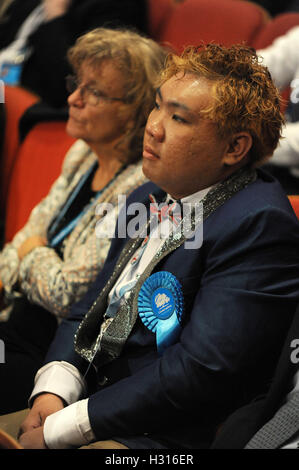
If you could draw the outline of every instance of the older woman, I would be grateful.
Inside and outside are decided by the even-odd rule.
[[[6,348],[6,363],[1,367],[0,414],[23,407],[32,386],[33,377],[46,351],[56,329],[56,318],[67,314],[71,305],[80,299],[95,279],[105,260],[110,244],[109,238],[97,236],[96,227],[100,217],[111,217],[111,213],[94,216],[97,204],[110,202],[117,212],[118,194],[127,195],[144,181],[140,163],[143,132],[147,117],[154,103],[154,82],[166,56],[164,50],[153,41],[130,31],[123,31],[100,28],[90,32],[80,38],[69,52],[69,59],[76,75],[68,78],[69,100],[69,118],[67,124],[67,133],[78,139],[66,155],[61,174],[44,200],[34,208],[26,225],[4,249],[0,256],[0,276],[5,298],[12,308],[8,321],[0,323],[0,338],[4,340]]]

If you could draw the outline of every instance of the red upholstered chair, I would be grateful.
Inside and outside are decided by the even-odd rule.
[[[0,188],[2,205],[4,206],[8,188],[11,170],[19,144],[19,121],[25,110],[31,106],[39,100],[38,96],[31,93],[20,87],[14,87],[6,85],[5,88],[5,114],[6,120],[4,138],[3,149],[1,159],[1,190]]]
[[[203,40],[205,43],[213,41],[227,45],[244,41],[251,46],[255,37],[270,19],[270,15],[263,8],[256,4],[248,1],[224,0],[186,0],[176,5],[164,25],[159,37],[160,42],[169,43],[177,52],[181,52],[184,47],[190,45],[197,45]]]
[[[293,12],[279,14],[275,17],[262,28],[255,38],[253,42],[253,46],[257,49],[265,48],[273,42],[275,38],[285,34],[288,30],[295,26],[299,26],[299,13]]]
[[[66,122],[48,122],[38,124],[31,130],[20,147],[15,160],[13,168],[9,187],[6,207],[5,230],[5,242],[10,241],[16,232],[24,226],[33,207],[41,201],[41,199],[47,195],[52,184],[59,175],[64,157],[67,151],[75,140],[66,134],[65,129]]]
[[[289,197],[288,195],[291,204],[295,213],[299,220],[299,195],[290,195]]]

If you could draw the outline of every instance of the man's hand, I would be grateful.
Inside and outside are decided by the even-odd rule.
[[[47,241],[45,238],[38,235],[35,235],[30,237],[26,240],[23,243],[18,249],[18,256],[21,261],[29,252],[31,252],[35,247],[45,246],[47,245]]]
[[[19,441],[22,446],[26,448],[36,448],[29,445],[43,445],[44,447],[36,447],[39,448],[45,448],[43,436],[43,425],[47,416],[48,416],[64,408],[64,404],[61,398],[56,395],[49,393],[43,393],[35,399],[32,407],[20,428],[19,435]]]
[[[34,429],[30,431],[24,433],[20,436],[19,441],[20,445],[25,449],[47,449],[44,439],[43,432],[43,426]]]
[[[63,15],[67,12],[71,2],[71,0],[45,0],[43,1],[45,12],[47,22],[48,21]]]

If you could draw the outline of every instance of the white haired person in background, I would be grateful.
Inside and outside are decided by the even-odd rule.
[[[284,188],[287,194],[299,194],[299,56],[298,52],[299,40],[299,25],[288,31],[285,35],[279,37],[267,48],[257,51],[258,55],[263,59],[262,63],[267,66],[276,85],[281,91],[290,86],[290,98],[289,105],[286,111],[286,122],[282,132],[282,137],[271,159],[270,164],[264,167],[276,176]]]

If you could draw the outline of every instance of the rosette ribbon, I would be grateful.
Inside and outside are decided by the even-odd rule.
[[[165,271],[161,271],[151,275],[143,284],[138,295],[138,310],[140,318],[146,327],[151,331],[156,334],[156,339],[158,354],[162,355],[165,349],[176,342],[181,332],[181,325],[184,309],[184,304],[181,284],[175,276],[169,272]]]

